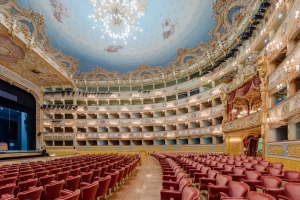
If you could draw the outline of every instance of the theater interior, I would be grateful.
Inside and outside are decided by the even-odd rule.
[[[87,0],[0,0],[0,200],[79,200],[107,199],[112,200],[209,200],[232,199],[267,200],[300,200],[300,0]]]

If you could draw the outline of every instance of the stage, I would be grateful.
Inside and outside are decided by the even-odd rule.
[[[27,151],[10,150],[6,151],[0,151],[0,160],[5,160],[21,158],[25,158],[40,157],[42,156],[43,151],[39,150],[40,151],[35,150],[37,151],[32,150],[34,151]]]

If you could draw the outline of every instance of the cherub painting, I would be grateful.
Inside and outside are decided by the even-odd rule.
[[[176,22],[172,23],[170,19],[171,18],[166,18],[164,22],[162,24],[162,28],[166,31],[163,31],[163,35],[162,33],[164,39],[167,39],[175,33],[175,30]]]
[[[58,22],[62,23],[62,15],[66,16],[67,17],[69,16],[67,8],[64,7],[59,1],[60,0],[50,0],[51,4],[55,9],[53,13],[53,15]]]
[[[106,48],[104,48],[104,51],[106,51],[110,53],[119,53],[119,50],[123,49],[123,46],[119,45],[116,46],[112,45]]]

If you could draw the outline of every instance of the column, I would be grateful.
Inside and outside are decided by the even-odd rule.
[[[295,123],[292,123],[288,124],[288,140],[296,140],[297,139],[296,134],[296,124]]]

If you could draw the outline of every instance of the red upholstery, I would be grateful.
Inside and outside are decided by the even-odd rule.
[[[199,182],[199,178],[206,177],[208,176],[208,171],[211,169],[208,167],[203,167],[202,166],[201,171],[200,173],[194,173],[194,182],[197,183]]]
[[[282,178],[284,178],[284,175],[282,173],[282,169],[281,168],[269,167],[267,168],[268,174],[269,175],[276,176]]]
[[[251,200],[276,200],[275,198],[268,194],[262,193],[251,191],[250,191],[247,196],[248,198],[246,199]]]
[[[179,182],[163,182],[162,187],[163,190],[173,190],[182,191],[184,187],[191,185],[192,181],[191,180],[186,178],[182,178]]]
[[[50,170],[50,174],[54,174],[56,177],[57,175],[61,170],[60,168],[58,168]]]
[[[52,200],[57,198],[60,197],[61,193],[61,191],[65,183],[65,181],[63,180],[59,181],[53,181],[50,183],[45,185],[44,189],[42,193],[41,198],[43,200]]]
[[[48,184],[55,179],[55,175],[47,175],[45,176],[40,178],[39,180],[39,184],[37,185],[42,186],[44,187],[47,183]]]
[[[254,170],[253,165],[255,164],[252,163],[244,162],[244,164],[243,164],[247,171],[248,170]]]
[[[263,166],[267,167],[271,164],[270,163],[269,161],[265,161],[261,160],[260,162],[259,160],[259,164]]]
[[[245,174],[245,179],[242,179],[240,180],[249,185],[251,191],[255,191],[256,189],[256,185],[261,185],[261,173],[256,171],[246,171]]]
[[[223,170],[220,170],[220,173],[224,175],[227,175],[232,173],[234,168],[236,167],[233,165],[225,165]]]
[[[80,188],[81,192],[80,193],[80,198],[78,199],[83,200],[94,200],[96,196],[97,191],[99,186],[99,182],[97,181],[94,182],[90,184],[91,183],[81,182],[80,184]]]
[[[222,200],[223,198],[224,197],[233,197],[235,198],[240,197],[245,198],[250,189],[248,185],[242,182],[231,181],[228,186],[228,190],[224,192],[220,192],[221,198]]]
[[[12,195],[13,195],[15,188],[15,184],[11,183],[3,186],[0,186],[0,196],[7,194]]]
[[[61,197],[60,197],[54,200],[77,200],[79,199],[80,191],[78,188],[77,190],[73,192],[73,191],[66,190],[62,190],[61,193]]]
[[[87,172],[89,168],[88,166],[85,166],[80,168],[80,172]]]
[[[256,187],[256,191],[259,192],[264,192],[269,193],[267,192],[268,190],[279,189],[282,183],[282,180],[280,178],[272,176],[262,176],[261,183],[261,185],[257,185]],[[277,197],[275,196],[274,196],[275,198]],[[272,195],[271,192],[270,194]]]
[[[228,191],[228,185],[230,181],[230,177],[228,175],[224,175],[218,174],[216,178],[215,184],[210,183],[207,187],[207,199],[210,200],[219,200],[220,198],[220,192],[224,192]]]
[[[43,187],[33,187],[28,190],[21,192],[20,191],[17,195],[17,200],[27,200],[32,199],[30,200],[40,199],[42,191],[43,191]]]
[[[111,176],[108,176],[104,177],[94,177],[95,181],[98,181],[99,186],[97,190],[96,195],[97,199],[99,197],[101,197],[107,193],[109,185],[111,178]]]
[[[38,172],[37,171],[36,176],[39,180],[39,178],[45,176],[49,174],[49,171],[47,170],[45,171]]]
[[[114,188],[116,184],[118,179],[119,173],[117,170],[116,172],[110,173],[106,172],[105,171],[104,176],[110,175],[111,176],[111,180],[109,184],[109,189]]]
[[[70,176],[78,176],[80,173],[80,168],[75,168],[77,169],[71,169],[70,172]]]
[[[71,176],[67,177],[66,182],[64,188],[71,191],[76,191],[74,190],[78,189],[78,187],[81,177],[80,175],[76,176]]]
[[[89,172],[81,172],[81,182],[83,182],[90,183],[92,178],[93,172],[91,171]]]
[[[161,200],[195,200],[197,199],[199,195],[199,191],[197,189],[190,187],[185,187],[182,192],[178,191],[166,190],[161,191]]]
[[[58,182],[59,181],[62,180],[66,180],[67,176],[68,178],[69,172],[70,171],[63,171],[58,173],[56,178]]]
[[[275,163],[271,163],[271,166],[275,168],[278,168],[283,169],[284,165],[283,164],[278,162],[273,162]]]
[[[199,174],[201,171],[202,166],[203,168],[203,164],[197,164],[195,169],[190,169],[189,171],[189,175],[190,177],[194,177],[194,174],[198,172]],[[178,170],[180,170],[179,168]]]
[[[240,181],[240,179],[244,179],[245,177],[245,175],[244,175],[246,171],[246,169],[242,167],[235,167],[232,172],[233,173],[228,175],[231,177],[232,181]]]
[[[6,194],[5,195],[1,195],[1,196],[0,200],[13,200],[14,199],[14,195]]]
[[[256,164],[258,165],[254,165],[254,170],[260,172],[262,175],[267,174],[268,174],[267,167],[262,165]]]
[[[12,183],[12,184],[16,184],[17,178],[18,177],[7,177],[9,178],[4,178],[0,179],[0,186],[4,186],[4,185]]]
[[[209,169],[207,178],[203,177],[205,178],[200,178],[199,181],[199,188],[200,192],[202,190],[207,190],[207,186],[210,182],[211,183],[215,184],[216,180],[216,176],[220,173],[218,171],[214,170],[210,170]]]
[[[29,179],[25,181],[23,181],[18,183],[18,187],[16,188],[15,193],[16,195],[18,192],[22,192],[27,190],[31,187],[36,187],[38,180],[39,179]]]
[[[102,169],[100,168],[96,168],[98,169],[94,169],[90,170],[93,172],[92,179],[92,181],[94,181],[94,177],[96,177],[100,176],[101,172]]]
[[[287,181],[290,182],[295,181],[295,182],[299,180],[300,178],[300,173],[299,171],[291,170],[285,170],[284,173],[283,181]]]

